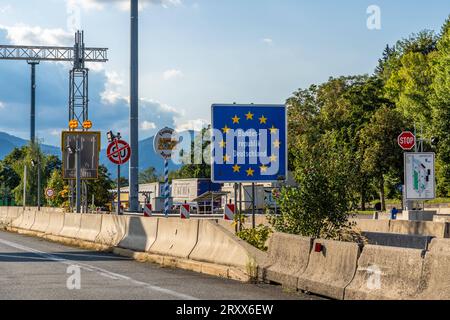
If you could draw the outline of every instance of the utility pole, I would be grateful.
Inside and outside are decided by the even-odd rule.
[[[129,170],[129,183],[130,187],[129,196],[129,210],[132,212],[137,212],[139,208],[139,186],[138,182],[139,166],[139,154],[138,145],[139,135],[138,131],[139,125],[139,92],[138,88],[139,82],[139,72],[138,68],[139,64],[138,43],[138,0],[131,0],[131,26],[130,30],[131,34],[130,75],[130,145],[133,152],[131,156]]]

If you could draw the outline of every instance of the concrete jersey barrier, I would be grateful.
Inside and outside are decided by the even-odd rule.
[[[92,214],[82,214],[81,217],[80,228],[76,236],[76,238],[87,241],[94,242],[99,234],[101,229],[102,219],[102,215]]]
[[[126,219],[124,216],[120,216],[111,214],[106,215],[102,215],[102,221],[101,228],[100,232],[97,237],[96,242],[103,244],[108,245],[116,246],[123,238],[125,234],[126,230]]]
[[[382,220],[360,219],[351,219],[351,222],[355,222],[356,224],[356,228],[357,228],[362,231],[369,232],[380,232],[385,233],[389,232],[390,225],[390,221],[388,220]]]
[[[232,233],[224,227],[214,221],[206,220],[200,220],[198,227],[198,240],[196,245],[194,244],[195,238],[194,234],[195,230],[190,233],[186,233],[189,237],[190,242],[189,246],[185,248],[185,251],[179,251],[177,254],[183,255],[190,250],[190,247],[193,243],[195,246],[189,255],[189,259],[228,266],[235,266],[244,269],[253,261],[257,261],[258,250],[239,239]],[[196,229],[195,225],[190,228]],[[159,238],[160,232],[157,233]]]
[[[8,212],[8,207],[0,207],[0,223],[7,223],[8,219],[7,220]]]
[[[304,273],[299,277],[298,284],[298,289],[304,290],[328,297],[342,300],[344,297],[344,289],[349,285],[353,278],[357,267],[357,263],[360,252],[358,244],[354,243],[315,239],[309,259],[308,265]],[[315,247],[322,244],[322,252],[315,252]]]
[[[369,244],[374,245],[408,248],[426,250],[428,249],[428,245],[433,238],[432,236],[412,235],[405,234],[387,233],[364,232],[361,234],[368,239]]]
[[[311,250],[313,240],[310,238],[282,233],[274,233],[269,243],[267,267],[264,268],[263,279],[279,283],[288,288],[297,288],[298,277],[303,274],[307,267]]]
[[[197,243],[198,236],[199,220],[183,220],[178,218],[176,219],[158,218],[158,232],[155,243],[150,248],[149,252],[152,253],[183,258],[188,258]]]
[[[24,217],[23,211],[21,211],[15,210],[10,213],[13,214],[17,214],[16,216],[12,216],[10,217],[11,221],[11,226],[15,228],[20,228],[21,225]]]
[[[63,213],[51,213],[50,216],[49,223],[47,228],[45,231],[45,233],[50,235],[57,236],[59,235],[64,226],[64,222],[65,214]]]
[[[18,228],[25,230],[30,230],[33,224],[34,224],[36,213],[38,211],[25,210],[22,215],[23,215],[23,218]]]
[[[23,208],[21,207],[8,207],[8,213],[7,220],[8,218],[8,223],[11,223],[12,226],[14,226],[13,223],[15,220],[18,220],[17,224],[18,222],[20,225],[21,220],[16,219],[18,218],[21,219],[21,213],[23,213]]]
[[[366,245],[363,249],[360,257],[358,261],[358,267],[354,279],[345,290],[344,298],[347,300],[387,300],[412,299],[418,295],[423,263],[424,250],[381,246],[373,245]]]
[[[158,218],[154,218],[136,217],[129,216],[123,217],[125,220],[125,234],[123,238],[119,243],[119,247],[142,252],[146,252],[155,241],[157,237],[158,227]]]
[[[80,229],[81,223],[81,214],[67,213],[68,214],[64,214],[64,222],[63,227],[60,232],[59,236],[70,238],[76,238],[77,235]]]
[[[447,238],[450,236],[449,231],[449,223],[438,222],[424,221],[390,221],[390,227],[389,232],[393,233],[410,234],[433,236],[439,238]]]
[[[39,232],[45,233],[49,225],[50,221],[50,213],[48,212],[43,211],[41,212],[36,212],[35,221],[30,230],[34,231]]]
[[[420,287],[419,299],[446,300],[450,300],[450,278],[449,274],[450,266],[450,239],[433,239],[430,245],[430,251],[426,252]]]

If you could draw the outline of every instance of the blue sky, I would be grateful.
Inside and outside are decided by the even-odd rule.
[[[168,125],[183,129],[193,129],[210,120],[210,106],[214,103],[283,103],[295,89],[326,81],[330,76],[371,73],[376,65],[384,46],[423,29],[439,30],[450,11],[449,1],[407,1],[345,0],[339,1],[267,0],[141,0],[140,25],[140,57],[141,139],[151,136],[162,126]],[[110,61],[102,66],[93,66],[90,76],[91,117],[96,129],[121,131],[127,137],[128,127],[129,14],[127,0],[58,0],[22,1],[0,0],[0,44],[72,45],[72,25],[72,8],[78,8],[80,13],[78,23],[85,30],[87,46],[110,47]],[[46,63],[38,66],[37,121],[38,136],[46,143],[58,145],[60,132],[67,124],[68,76],[69,65]],[[26,139],[29,135],[29,67],[23,62],[0,61],[0,130]],[[378,5],[381,11],[381,30],[368,30],[366,23],[368,16],[366,10],[371,5]]]

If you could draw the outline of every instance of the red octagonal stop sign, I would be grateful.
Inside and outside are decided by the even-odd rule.
[[[415,146],[416,140],[414,134],[409,131],[405,131],[400,134],[398,138],[398,143],[400,147],[404,150],[410,150]]]

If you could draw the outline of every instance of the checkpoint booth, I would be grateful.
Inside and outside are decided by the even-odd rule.
[[[197,205],[198,214],[223,214],[223,208],[224,206],[223,199],[225,199],[225,203],[228,203],[230,193],[225,191],[209,191],[205,193],[194,199],[194,201]]]

